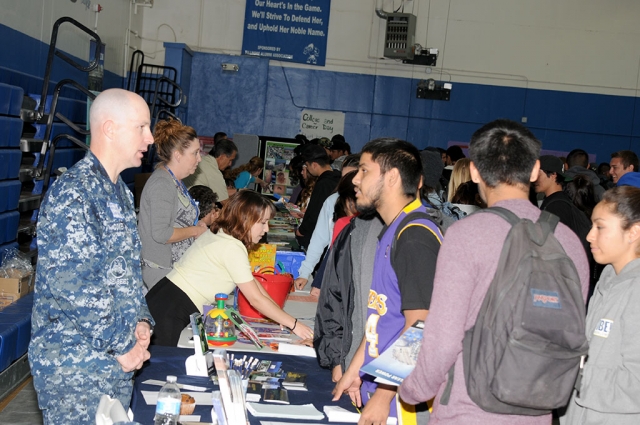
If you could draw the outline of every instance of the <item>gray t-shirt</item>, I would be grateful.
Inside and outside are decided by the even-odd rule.
[[[351,346],[345,360],[346,368],[350,364],[364,336],[367,313],[367,306],[368,298],[373,276],[373,271],[374,259],[378,240],[378,236],[383,227],[383,223],[379,218],[375,217],[369,220],[356,219],[354,228],[351,238],[352,276],[354,287],[354,310],[351,318],[352,322],[352,339]]]
[[[172,177],[163,166],[158,166],[145,185],[140,202],[140,211],[138,217],[138,227],[142,244],[142,269],[143,281],[149,290],[172,269],[173,263],[180,259],[193,242],[195,238],[190,238],[175,243],[167,244],[175,228],[184,228],[193,226],[198,213],[196,209],[182,192]]]

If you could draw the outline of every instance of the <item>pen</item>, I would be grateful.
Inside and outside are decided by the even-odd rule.
[[[361,414],[361,410],[359,409],[355,403],[355,402],[352,401],[352,404],[355,408],[358,413]]]

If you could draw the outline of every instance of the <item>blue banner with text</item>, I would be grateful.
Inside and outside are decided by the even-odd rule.
[[[266,58],[321,66],[325,66],[327,38],[331,0],[287,0],[283,1],[263,0],[247,0],[244,27],[242,51],[243,55],[257,56]]]

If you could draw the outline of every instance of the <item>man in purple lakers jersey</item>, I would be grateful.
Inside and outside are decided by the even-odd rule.
[[[352,362],[334,390],[334,400],[346,392],[359,405],[365,404],[359,424],[385,424],[388,417],[396,417],[399,424],[425,423],[428,419],[428,411],[425,404],[421,406],[411,406],[404,403],[397,396],[397,387],[375,383],[370,375],[360,374],[360,368],[377,357],[417,320],[425,320],[429,309],[436,261],[442,237],[439,228],[427,218],[417,218],[398,228],[405,217],[414,212],[426,212],[417,194],[421,185],[422,165],[420,156],[416,147],[407,142],[395,139],[375,139],[363,147],[359,170],[353,181],[356,188],[357,206],[361,214],[377,212],[386,224],[378,237],[372,284],[369,294],[365,336]]]

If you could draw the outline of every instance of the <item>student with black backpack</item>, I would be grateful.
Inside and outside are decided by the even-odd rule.
[[[551,409],[567,404],[578,372],[580,358],[587,350],[584,328],[585,301],[589,280],[589,268],[584,249],[577,236],[555,217],[537,208],[528,201],[530,183],[537,179],[541,144],[530,131],[520,124],[506,120],[498,120],[485,125],[473,134],[469,147],[471,177],[479,186],[481,196],[490,208],[454,223],[448,230],[438,256],[431,307],[425,322],[422,345],[416,367],[399,388],[399,393],[404,402],[415,403],[435,398],[431,418],[436,424],[547,425],[551,424]]]

